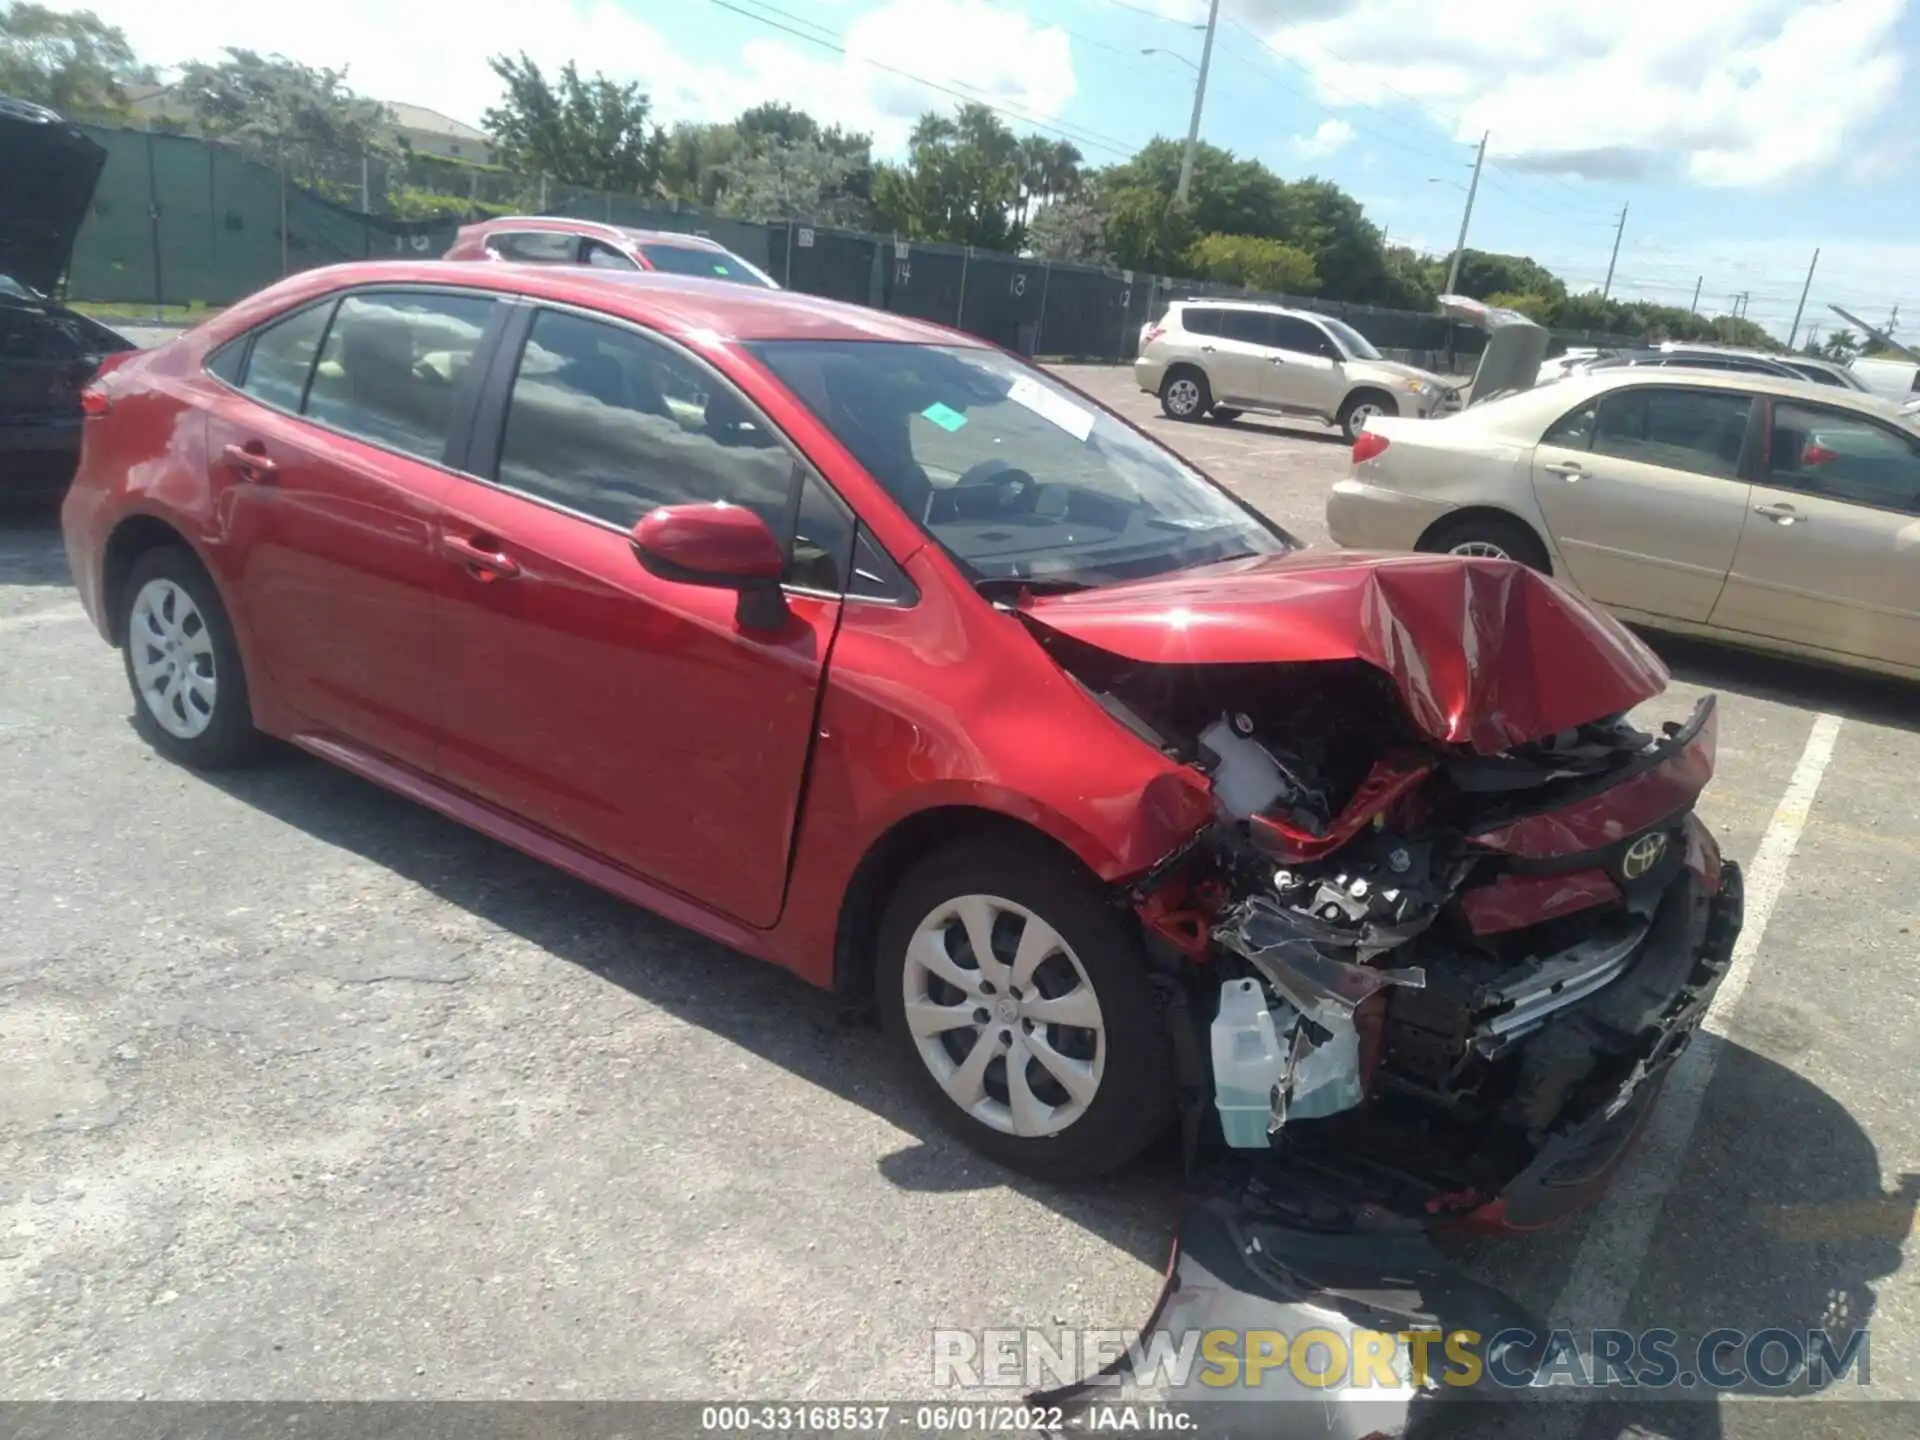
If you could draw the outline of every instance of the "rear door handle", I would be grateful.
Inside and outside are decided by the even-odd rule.
[[[1200,348],[1202,353],[1215,353],[1216,347],[1209,345],[1204,345]]]
[[[222,453],[224,462],[246,479],[257,483],[270,479],[277,473],[277,464],[264,451],[259,442],[253,441],[246,444],[230,443],[224,446]]]
[[[464,567],[474,578],[489,582],[500,579],[515,578],[521,574],[521,565],[500,550],[498,541],[490,536],[476,536],[469,539],[451,535],[442,535],[441,550],[447,559]]]
[[[1571,482],[1576,481],[1587,473],[1582,466],[1574,462],[1552,462],[1544,465],[1543,469],[1548,473],[1557,475]]]
[[[1798,522],[1804,523],[1808,517],[1800,514],[1792,504],[1780,504],[1765,504],[1754,507],[1754,513],[1771,520],[1780,525],[1785,526]]]

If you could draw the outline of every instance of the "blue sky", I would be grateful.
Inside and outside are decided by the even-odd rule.
[[[1291,176],[1319,173],[1352,191],[1393,238],[1439,252],[1452,246],[1477,136],[1493,132],[1469,244],[1535,255],[1579,287],[1601,283],[1621,204],[1630,207],[1614,290],[1685,305],[1703,274],[1702,310],[1718,312],[1747,290],[1749,316],[1785,335],[1813,248],[1823,249],[1807,316],[1825,328],[1831,299],[1879,320],[1901,304],[1904,336],[1920,328],[1920,0],[1331,0],[1224,0],[1202,135]],[[331,0],[325,30],[250,0],[92,0],[151,59],[170,64],[237,43],[320,64],[349,64],[356,89],[476,121],[496,91],[484,56],[510,48],[644,82],[665,118],[722,118],[759,99],[782,99],[874,133],[881,151],[897,150],[914,115],[966,95],[995,103],[1016,127],[1067,135],[1097,164],[1119,159],[1156,134],[1184,135],[1194,72],[1156,47],[1198,60],[1206,0],[734,0],[752,19],[705,0],[465,0],[457,28],[432,6],[410,12],[385,0]]]

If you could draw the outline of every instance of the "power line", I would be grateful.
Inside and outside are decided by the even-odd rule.
[[[729,0],[709,0],[716,6],[932,90],[969,104],[979,104],[991,111],[1039,130],[1129,159],[1139,147],[1083,127],[1042,120],[989,97],[960,81],[960,90],[864,55],[854,55],[846,48],[844,37],[768,4],[761,8],[794,23],[787,24]],[[820,32],[813,34],[801,25]]]

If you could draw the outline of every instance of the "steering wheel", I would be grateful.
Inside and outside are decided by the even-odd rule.
[[[1032,509],[1038,497],[1039,485],[1030,473],[1001,459],[988,459],[975,464],[962,473],[948,492],[955,510],[962,518],[985,518],[992,515],[1010,514]]]

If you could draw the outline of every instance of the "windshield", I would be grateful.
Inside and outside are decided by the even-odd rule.
[[[43,298],[35,291],[6,274],[0,272],[0,296],[22,300],[35,301]]]
[[[975,580],[1026,580],[1065,585],[1095,585],[1294,548],[1295,543],[1168,452],[1044,375],[994,350],[888,342],[767,341],[748,347]]]
[[[774,289],[772,280],[746,262],[726,251],[701,247],[650,243],[641,247],[641,253],[651,268],[660,272],[708,278]]]
[[[1377,361],[1383,358],[1380,352],[1367,340],[1350,326],[1335,318],[1322,315],[1315,319],[1333,334],[1350,358]]]

